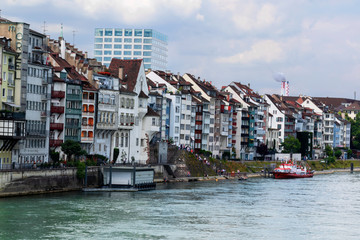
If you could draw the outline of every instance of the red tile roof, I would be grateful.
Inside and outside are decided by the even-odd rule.
[[[154,111],[151,107],[148,106],[147,109],[147,114],[146,112],[145,116],[150,116],[148,117],[152,116],[155,117],[159,117],[160,115]]]
[[[133,91],[136,84],[136,82],[140,68],[142,63],[142,59],[132,60],[125,60],[117,59],[113,58],[110,64],[109,68],[111,75],[117,77],[121,79],[121,83],[127,85],[127,90],[129,91]],[[123,67],[123,76],[119,76],[119,68]]]

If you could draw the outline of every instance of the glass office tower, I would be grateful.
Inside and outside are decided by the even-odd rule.
[[[167,57],[168,47],[167,49],[168,41],[167,36],[151,29],[133,29],[111,28],[95,28],[94,45],[94,56],[96,60],[101,62],[108,67],[112,58],[125,59],[143,59],[144,63],[145,69],[160,70],[167,70]]]

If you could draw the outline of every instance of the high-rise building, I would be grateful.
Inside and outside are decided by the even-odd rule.
[[[132,29],[110,28],[95,28],[94,45],[94,55],[95,59],[108,67],[112,58],[127,60],[134,59],[143,59],[145,69],[162,70],[166,70],[167,66],[168,41],[167,36],[152,29]]]

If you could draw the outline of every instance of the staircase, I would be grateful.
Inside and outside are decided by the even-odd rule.
[[[175,174],[174,173],[169,165],[163,165],[165,170],[166,170],[168,176],[173,176],[171,177],[176,178]]]

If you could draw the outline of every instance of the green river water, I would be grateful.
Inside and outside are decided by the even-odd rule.
[[[128,193],[89,193],[75,192],[0,199],[0,239],[360,239],[360,173],[337,173],[328,175],[317,175],[313,178],[280,180],[260,178],[251,178],[246,181],[230,180],[218,181],[160,184],[155,191]]]

